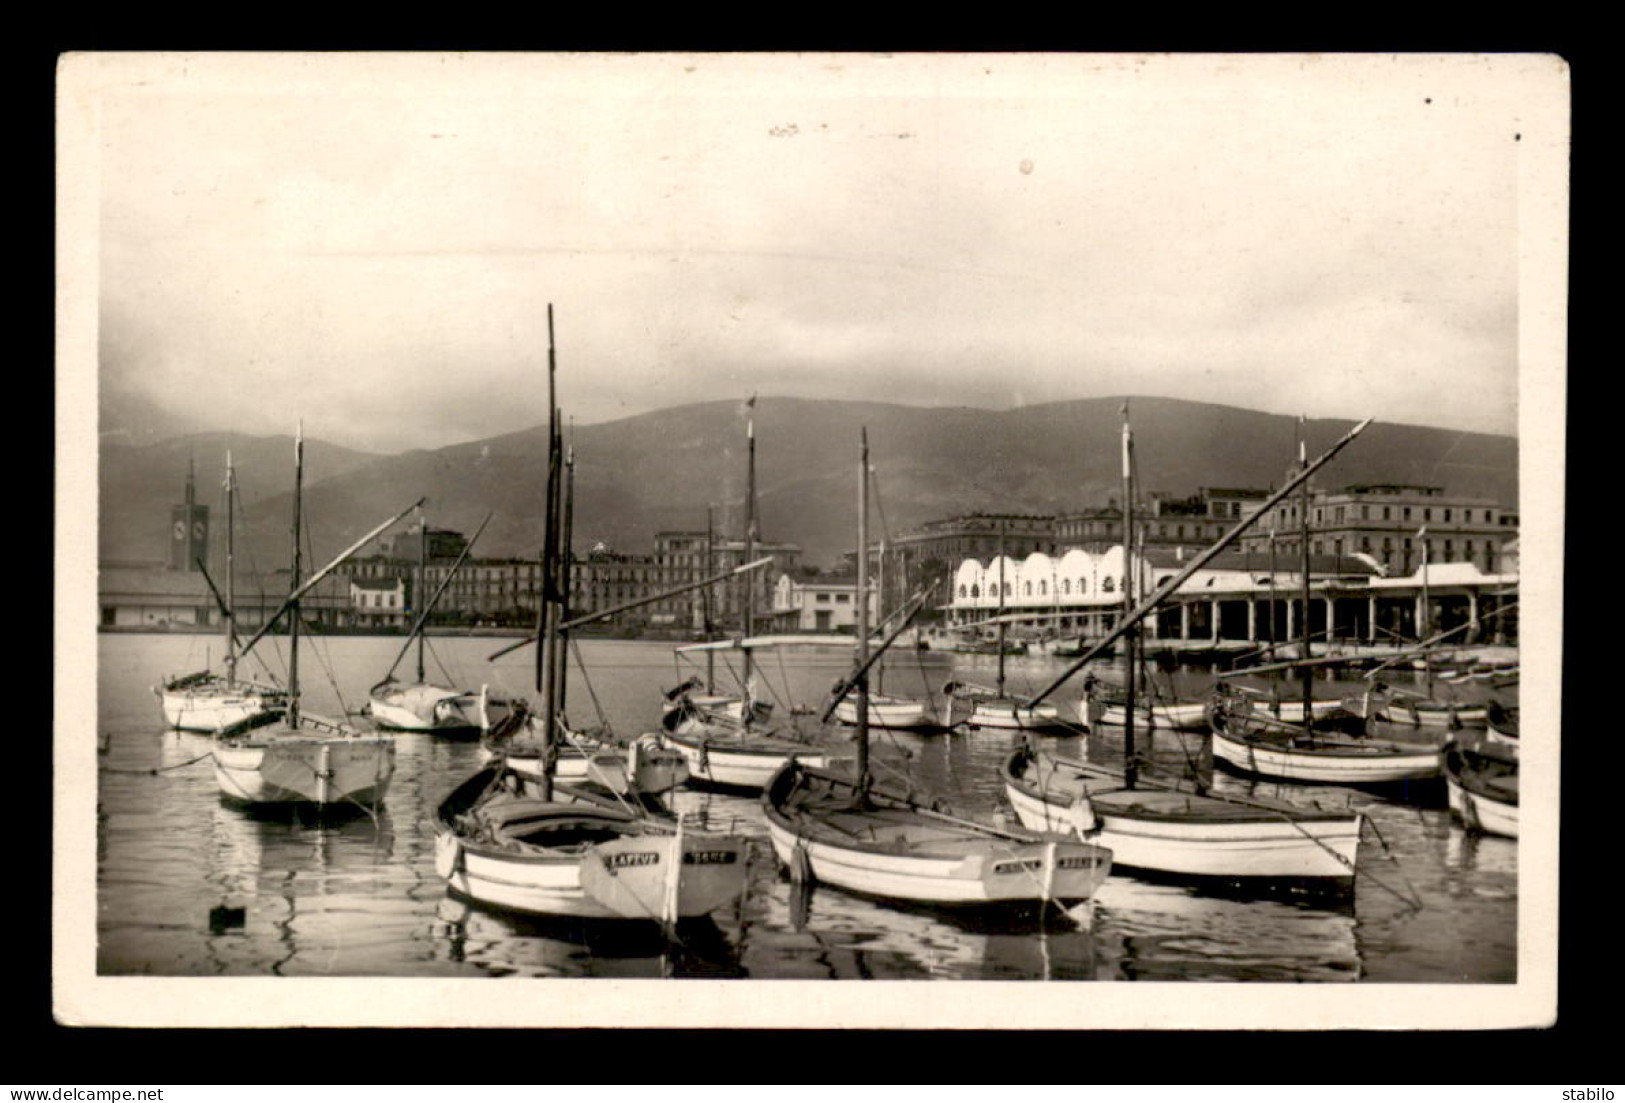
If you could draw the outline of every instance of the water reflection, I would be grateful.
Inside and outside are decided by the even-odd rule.
[[[517,915],[491,910],[446,893],[436,907],[433,931],[437,951],[447,962],[476,967],[482,974],[495,977],[617,977],[627,979],[653,979],[672,977],[724,979],[744,977],[737,946],[710,917],[680,925],[672,941],[651,924]]]
[[[1030,914],[898,908],[825,887],[796,885],[781,879],[756,896],[759,912],[746,953],[747,968],[758,955],[770,955],[772,975],[811,979],[1094,979],[1094,945],[1088,904],[1065,914],[1054,908]]]
[[[1168,980],[1353,981],[1361,979],[1362,962],[1355,936],[1356,920],[1352,908],[1299,905],[1281,901],[1224,899],[1185,888],[1124,878],[1112,878],[1096,897],[1100,963],[1111,980]]]
[[[1113,874],[1079,923],[1053,914],[1041,923],[905,910],[820,887],[800,891],[776,866],[757,797],[687,790],[675,793],[675,806],[698,828],[740,834],[753,841],[748,894],[674,949],[637,932],[587,931],[480,910],[450,899],[433,866],[433,812],[443,795],[476,768],[477,746],[413,733],[398,736],[396,778],[380,815],[308,823],[288,814],[256,815],[221,803],[204,736],[163,732],[150,686],[160,671],[187,669],[187,637],[102,636],[97,761],[97,967],[102,974],[356,976],[636,976],[1275,980],[1506,981],[1516,975],[1517,843],[1465,833],[1442,809],[1390,794],[1249,779],[1212,771],[1205,737],[1194,733],[1137,732],[1137,748],[1167,777],[1194,774],[1222,795],[1276,797],[1307,807],[1361,810],[1371,821],[1353,901],[1255,899]],[[975,817],[1013,822],[998,771],[1023,734],[962,728],[946,733],[876,733],[876,759],[904,769],[915,792]],[[618,734],[635,734],[654,724],[660,686],[673,683],[670,645],[597,640],[581,645],[592,666],[591,686],[572,670],[571,713],[592,720],[597,710]],[[897,661],[887,673],[887,689],[906,695],[932,694],[953,673],[974,679],[988,657],[929,655]],[[359,693],[388,662],[399,641],[337,637],[322,641],[337,682]],[[436,640],[454,666],[482,671],[470,681],[525,692],[535,672],[528,658],[488,665],[489,639]],[[765,674],[783,699],[818,700],[846,664],[834,657],[770,667]],[[1123,729],[1103,727],[1089,734],[1041,737],[1044,748],[1121,769]],[[1061,667],[1054,659],[1016,659],[1008,664],[1012,689],[1038,689]],[[320,685],[310,707],[334,713],[344,703]]]

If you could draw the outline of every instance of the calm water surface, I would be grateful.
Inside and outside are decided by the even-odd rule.
[[[1215,789],[1366,811],[1380,836],[1362,843],[1356,898],[1339,907],[1226,897],[1114,875],[1076,918],[1001,924],[900,910],[824,888],[796,891],[776,867],[756,798],[682,790],[675,797],[679,810],[754,839],[750,890],[738,905],[683,933],[681,948],[611,926],[531,919],[482,910],[450,898],[433,868],[433,813],[440,798],[477,767],[477,744],[409,734],[399,736],[397,772],[384,811],[325,825],[259,818],[220,803],[205,737],[165,731],[152,687],[166,675],[199,669],[223,653],[217,636],[105,635],[98,638],[100,764],[98,812],[98,971],[103,974],[286,976],[558,976],[762,978],[887,978],[1393,982],[1515,982],[1518,849],[1514,840],[1467,835],[1438,804],[1409,803],[1348,789],[1244,781],[1218,772]],[[572,669],[568,712],[579,726],[606,722],[620,735],[650,730],[658,718],[658,692],[701,668],[660,642],[587,640],[577,645],[591,675]],[[1011,732],[961,730],[949,735],[878,734],[916,786],[985,821],[1008,816],[997,769],[1018,740]],[[307,710],[328,715],[359,708],[402,644],[398,636],[307,639],[300,661]],[[532,651],[486,662],[502,639],[433,639],[430,670],[462,684],[525,693],[534,680]],[[761,678],[781,702],[819,703],[850,660],[834,650],[768,656]],[[996,659],[912,652],[895,658],[884,675],[887,691],[934,695],[950,677],[991,683]],[[1160,767],[1210,769],[1206,735],[1160,736],[1151,751]],[[1065,754],[1121,763],[1121,732],[1044,740]],[[1036,691],[1061,669],[1060,659],[1007,659],[1010,688]],[[286,640],[268,640],[257,650],[278,671]],[[1195,689],[1212,681],[1199,671],[1180,671],[1174,678]],[[1076,678],[1054,698],[1069,712],[1078,693]]]

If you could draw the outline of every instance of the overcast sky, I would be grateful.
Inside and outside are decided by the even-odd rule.
[[[1173,396],[1318,417],[1361,417],[1498,433],[1518,432],[1520,158],[1551,145],[1558,62],[1537,57],[1267,57],[728,55],[569,56],[93,55],[76,72],[98,135],[99,382],[212,428],[282,433],[301,415],[311,436],[386,452],[488,437],[545,421],[546,304],[555,303],[562,405],[581,424],[693,401],[777,395],[995,407],[1123,393]]]

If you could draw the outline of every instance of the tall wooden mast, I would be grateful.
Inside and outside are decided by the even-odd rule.
[[[295,476],[292,526],[293,548],[291,582],[290,627],[289,694],[287,717],[289,728],[297,729],[299,725],[299,706],[298,647],[301,617],[298,596],[301,579],[302,559],[301,555],[302,475],[303,452],[302,423],[302,419],[297,423],[295,447]]]
[[[1311,657],[1311,593],[1310,574],[1309,479],[1304,479],[1301,485],[1300,507],[1301,513],[1301,548],[1303,621],[1302,634],[1302,658],[1306,661],[1302,676],[1303,716],[1306,730],[1312,730],[1312,706],[1313,672],[1307,662]],[[1299,416],[1298,465],[1299,473],[1308,467],[1306,420]]]
[[[868,663],[870,623],[868,581],[867,528],[868,500],[868,468],[869,464],[867,434],[865,428],[860,430],[860,451],[857,586],[856,628],[858,668],[863,669]],[[867,673],[860,677],[856,688],[857,726],[857,800],[865,801],[869,786],[869,710],[870,702]]]
[[[1123,598],[1125,619],[1133,608],[1136,589],[1135,527],[1132,449],[1132,436],[1129,419],[1129,403],[1125,400],[1122,409],[1122,489],[1124,504],[1124,559]],[[1133,790],[1137,779],[1137,767],[1135,749],[1135,716],[1139,634],[1138,626],[1133,626],[1125,634],[1125,733],[1124,737],[1125,759],[1125,786]]]
[[[756,449],[754,433],[754,408],[756,397],[754,393],[747,403],[747,480],[745,534],[745,562],[754,561],[757,535],[756,497]],[[746,728],[750,725],[754,708],[752,685],[753,669],[752,651],[746,647],[742,653],[743,689],[741,719]],[[747,639],[754,635],[754,611],[755,601],[754,578],[746,574],[744,581],[743,634]]]
[[[225,555],[226,607],[224,618],[226,633],[226,664],[228,684],[235,684],[237,660],[236,650],[234,568],[234,510],[235,488],[232,453],[228,450],[226,456],[225,503],[227,534]]]

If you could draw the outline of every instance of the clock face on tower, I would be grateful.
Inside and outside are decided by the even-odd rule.
[[[200,521],[193,524],[193,535],[196,540],[200,541],[204,538],[205,530],[205,525]]]
[[[177,540],[181,540],[185,538],[186,532],[186,526],[184,521],[176,521],[174,527],[174,535]]]

